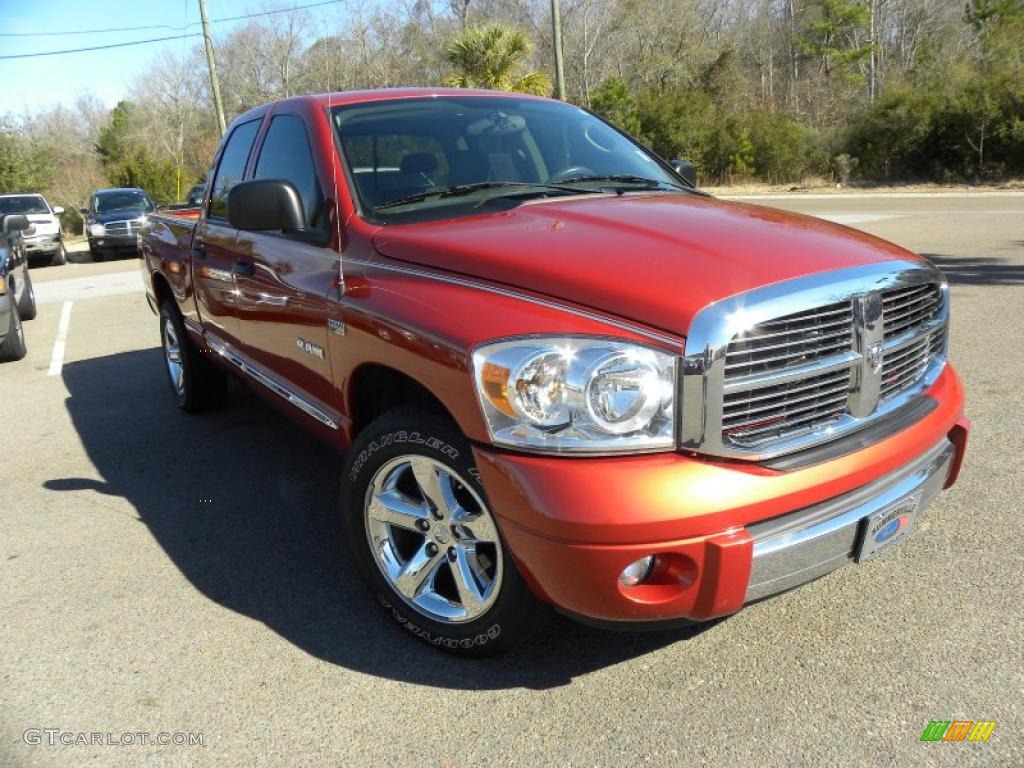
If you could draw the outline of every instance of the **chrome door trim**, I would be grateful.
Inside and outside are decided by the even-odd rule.
[[[893,352],[947,325],[949,306],[947,284],[940,270],[928,262],[904,259],[822,272],[765,286],[712,303],[697,313],[686,338],[681,380],[680,448],[718,456],[756,460],[768,459],[830,441],[880,420],[918,396],[935,382],[945,366],[945,343],[919,380],[902,392],[879,403],[877,381],[879,374],[868,369],[869,345],[884,344],[884,352]],[[743,448],[726,442],[722,436],[722,412],[725,393],[744,388],[756,388],[848,367],[851,371],[849,411],[825,427],[819,427],[754,448]],[[851,349],[797,368],[730,381],[725,381],[725,359],[728,346],[736,333],[765,321],[845,301],[853,301],[855,342]],[[928,283],[941,285],[942,299],[938,315],[925,325],[885,342],[883,336],[880,295],[884,291]]]
[[[280,383],[274,378],[252,363],[243,358],[240,354],[229,345],[219,340],[208,336],[207,343],[211,349],[240,370],[311,417],[328,427],[335,430],[339,428],[337,422],[325,412]]]

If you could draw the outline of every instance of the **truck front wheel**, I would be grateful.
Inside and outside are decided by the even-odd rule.
[[[449,653],[476,657],[499,654],[522,642],[534,631],[547,612],[528,589],[507,550],[480,483],[468,441],[449,420],[415,408],[402,408],[385,414],[364,429],[354,443],[346,463],[342,493],[342,513],[354,559],[375,600],[394,621],[421,640]]]
[[[170,386],[181,409],[189,413],[215,409],[222,406],[226,391],[226,374],[204,357],[202,352],[196,348],[187,335],[181,315],[177,308],[169,299],[160,306],[160,328],[162,345]]]

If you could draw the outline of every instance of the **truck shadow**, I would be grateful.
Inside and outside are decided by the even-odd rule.
[[[574,677],[633,658],[701,632],[705,627],[645,634],[603,632],[555,616],[532,643],[502,658],[475,662],[448,657],[422,645],[390,622],[371,600],[348,559],[336,508],[341,458],[240,386],[233,384],[226,409],[194,418],[179,413],[168,393],[160,350],[148,349],[64,364],[63,375],[70,397],[66,403],[75,428],[102,479],[54,478],[44,484],[52,491],[91,491],[126,498],[181,573],[208,599],[261,622],[312,656],[365,673],[437,687],[475,689],[548,688],[569,683]]]
[[[932,253],[924,253],[922,255],[943,270],[950,284],[957,285],[1015,285],[1024,284],[1024,264],[993,257],[976,256],[963,257]]]

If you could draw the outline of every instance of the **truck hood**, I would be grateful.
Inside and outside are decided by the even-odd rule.
[[[712,302],[764,285],[819,272],[889,260],[918,259],[913,254],[872,236],[818,219],[773,209],[678,193],[577,197],[528,203],[505,212],[426,223],[387,226],[375,232],[374,245],[381,254],[393,259],[471,276],[569,301],[685,336],[695,313]]]

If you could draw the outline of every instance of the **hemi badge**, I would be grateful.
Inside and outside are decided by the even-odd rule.
[[[332,318],[327,318],[327,327],[332,332],[339,335],[345,335],[346,329],[344,321],[340,319]]]

